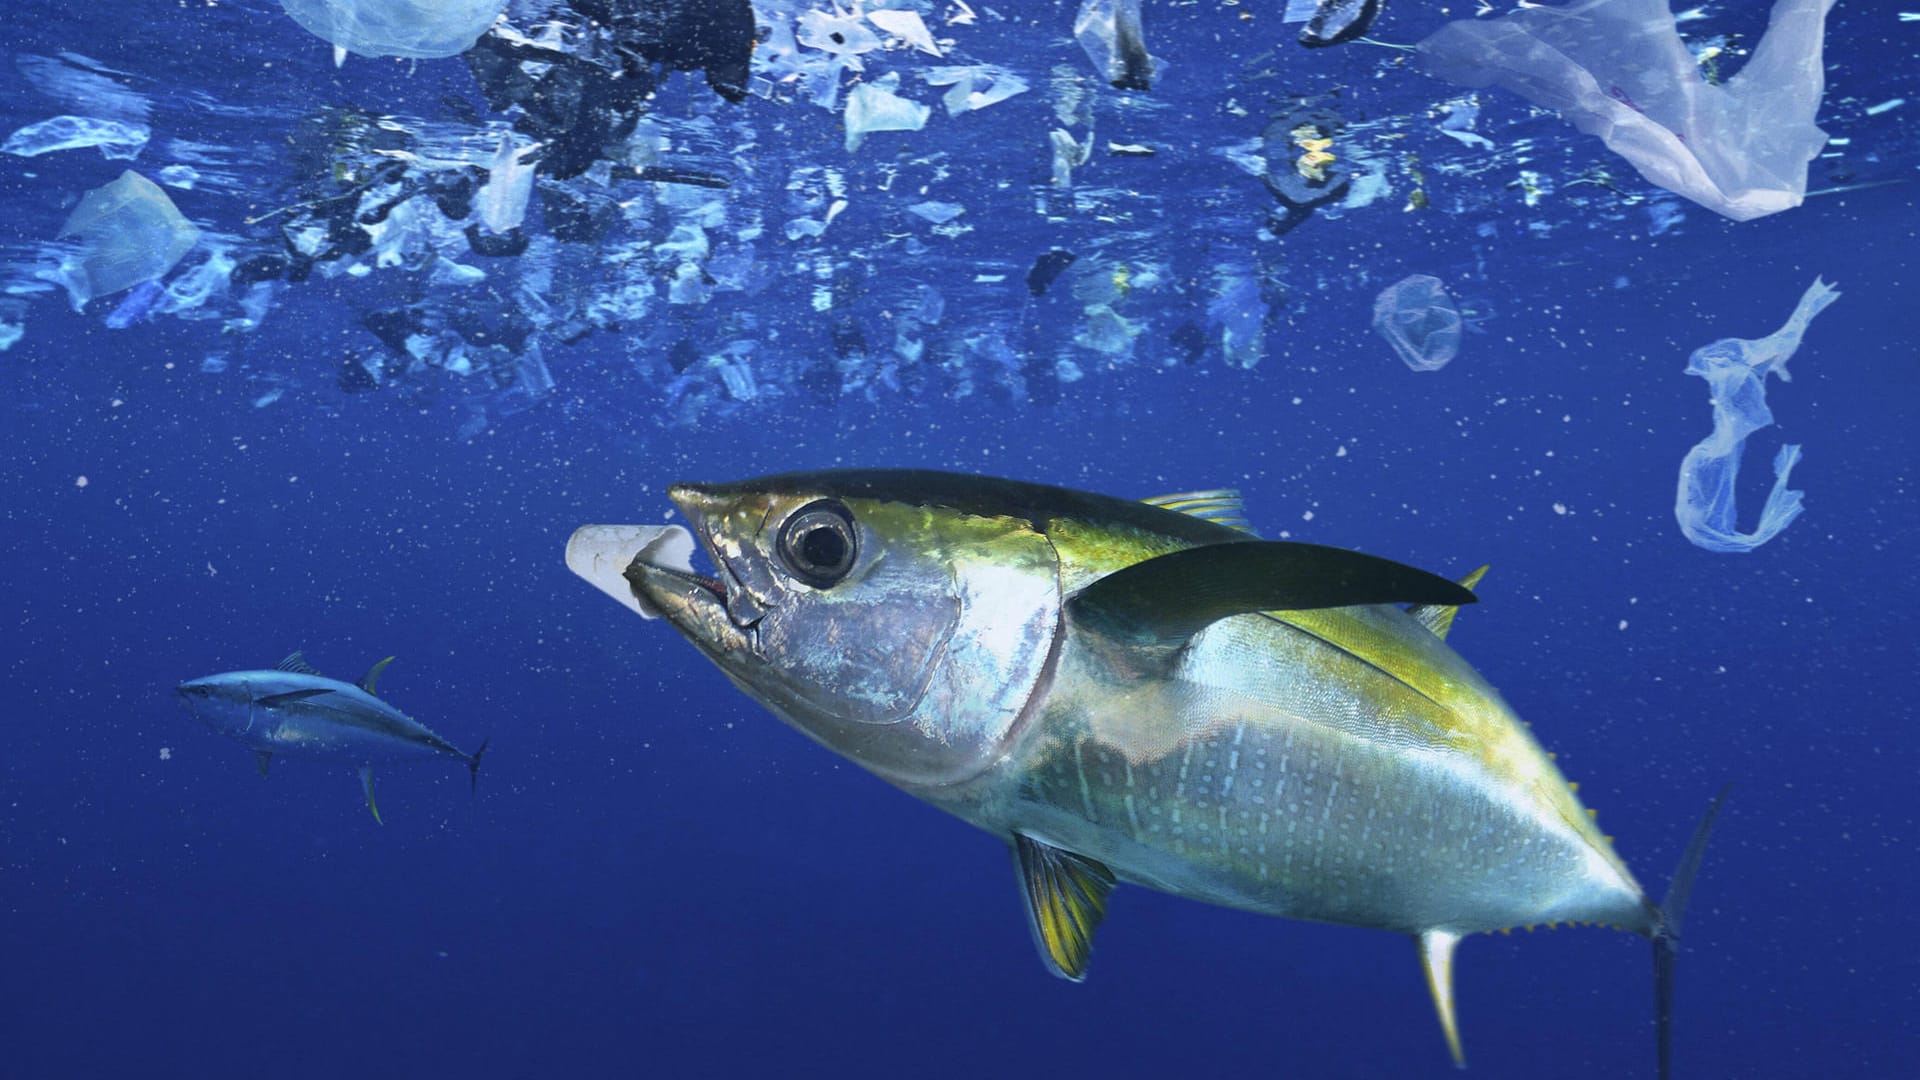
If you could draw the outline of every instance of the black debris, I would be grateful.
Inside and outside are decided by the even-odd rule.
[[[1354,40],[1366,34],[1384,6],[1384,0],[1319,0],[1316,10],[1298,36],[1299,43],[1310,48],[1333,46]]]
[[[1043,295],[1063,271],[1077,260],[1077,255],[1069,251],[1055,248],[1038,257],[1026,277],[1026,282],[1031,294],[1035,296]]]

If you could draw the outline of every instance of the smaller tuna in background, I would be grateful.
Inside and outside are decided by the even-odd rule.
[[[448,757],[464,762],[477,789],[477,772],[488,742],[469,755],[375,695],[376,682],[393,657],[376,662],[356,684],[321,676],[296,650],[272,669],[227,672],[187,681],[176,688],[185,706],[212,730],[244,744],[255,752],[258,771],[265,776],[275,756],[354,765],[359,772],[369,810],[382,825],[373,790],[373,765]]]

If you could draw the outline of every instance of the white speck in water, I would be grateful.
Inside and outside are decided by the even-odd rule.
[[[1628,621],[1624,619],[1619,621],[1618,628],[1619,630],[1624,631],[1628,626]]]
[[[84,474],[76,477],[75,482],[75,486],[79,488],[86,488],[89,483],[89,479]]]
[[[164,746],[159,749],[159,759],[163,761],[167,761],[171,759],[171,748]]]
[[[1555,502],[1552,506],[1552,508],[1556,514],[1564,516],[1568,513],[1568,509],[1564,503]]]

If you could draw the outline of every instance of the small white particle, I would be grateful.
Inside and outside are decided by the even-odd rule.
[[[76,477],[75,482],[75,486],[79,488],[84,488],[88,486],[90,480],[84,474]]]
[[[160,760],[165,761],[170,760],[171,756],[171,748],[164,746],[159,749],[159,756]]]
[[[1336,457],[1347,457],[1347,450],[1345,446],[1340,446],[1336,452]]]
[[[1310,521],[1314,519],[1314,515],[1313,511],[1309,510],[1303,513],[1302,520],[1306,521]]]
[[[1621,619],[1618,625],[1618,630],[1624,631],[1628,626],[1628,621],[1624,619]]]
[[[1552,506],[1553,511],[1558,515],[1564,516],[1569,512],[1564,503],[1555,502]]]

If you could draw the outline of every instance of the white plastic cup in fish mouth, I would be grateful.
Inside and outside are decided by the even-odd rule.
[[[566,564],[571,571],[630,610],[648,619],[658,618],[660,614],[637,594],[624,573],[637,559],[653,566],[690,572],[694,542],[691,532],[679,525],[648,526],[642,525],[587,525],[579,528],[571,535],[566,548]]]

